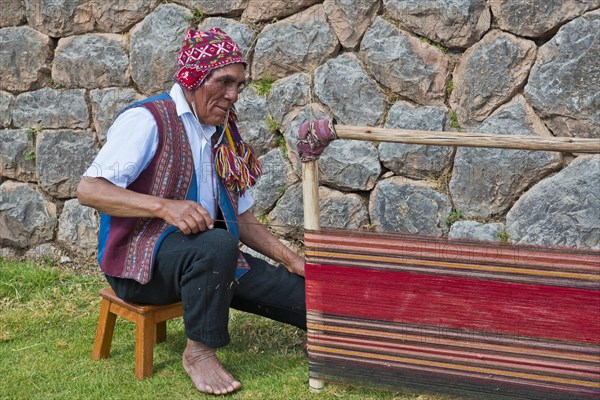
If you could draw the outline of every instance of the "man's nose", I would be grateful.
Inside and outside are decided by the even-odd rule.
[[[233,103],[237,101],[238,99],[239,94],[237,89],[234,85],[230,85],[232,86],[227,87],[225,93],[225,98]]]

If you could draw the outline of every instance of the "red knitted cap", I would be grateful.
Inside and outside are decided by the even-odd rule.
[[[204,32],[190,29],[184,40],[178,56],[177,64],[180,68],[174,76],[175,81],[188,90],[194,90],[201,84],[209,73],[213,70],[230,64],[237,63],[248,64],[247,59],[243,57],[242,53],[238,45],[223,31],[219,28],[213,28]]]

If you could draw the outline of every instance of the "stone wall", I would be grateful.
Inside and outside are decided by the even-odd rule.
[[[103,143],[114,114],[126,104],[171,88],[176,54],[187,29],[220,26],[242,46],[250,61],[248,76],[251,85],[241,94],[238,104],[243,135],[257,148],[266,174],[252,191],[257,201],[253,210],[279,234],[291,240],[301,238],[303,219],[298,157],[295,151],[295,134],[302,121],[321,117],[334,117],[342,124],[440,131],[475,131],[500,134],[600,138],[600,0],[245,0],[115,1],[81,0],[2,0],[0,15],[0,254],[53,254],[57,248],[74,256],[95,254],[98,213],[80,205],[74,197],[77,181]],[[408,145],[337,140],[320,159],[322,225],[552,245],[600,249],[600,157],[574,154]]]

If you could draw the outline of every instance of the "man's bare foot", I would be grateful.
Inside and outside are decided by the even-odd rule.
[[[187,344],[182,357],[184,368],[199,391],[211,394],[227,394],[235,391],[241,388],[241,383],[225,370],[215,354],[215,350],[201,343],[188,339]]]

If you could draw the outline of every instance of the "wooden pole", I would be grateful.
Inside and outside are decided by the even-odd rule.
[[[311,161],[302,164],[303,201],[304,215],[304,221],[305,229],[316,230],[320,229],[319,211],[318,178],[318,170],[317,161]],[[320,392],[324,387],[324,379],[309,377],[309,389],[314,392]]]
[[[464,132],[447,132],[393,129],[387,129],[375,127],[366,127],[342,125],[336,125],[335,129],[339,138],[346,139],[412,144],[471,147],[498,148],[525,150],[534,150],[585,153],[600,153],[600,138],[590,139],[583,138],[557,137],[526,135],[506,135]]]
[[[317,161],[310,161],[302,164],[303,199],[304,217],[304,223],[305,229],[316,230],[320,230],[319,210],[318,179],[318,172]]]

